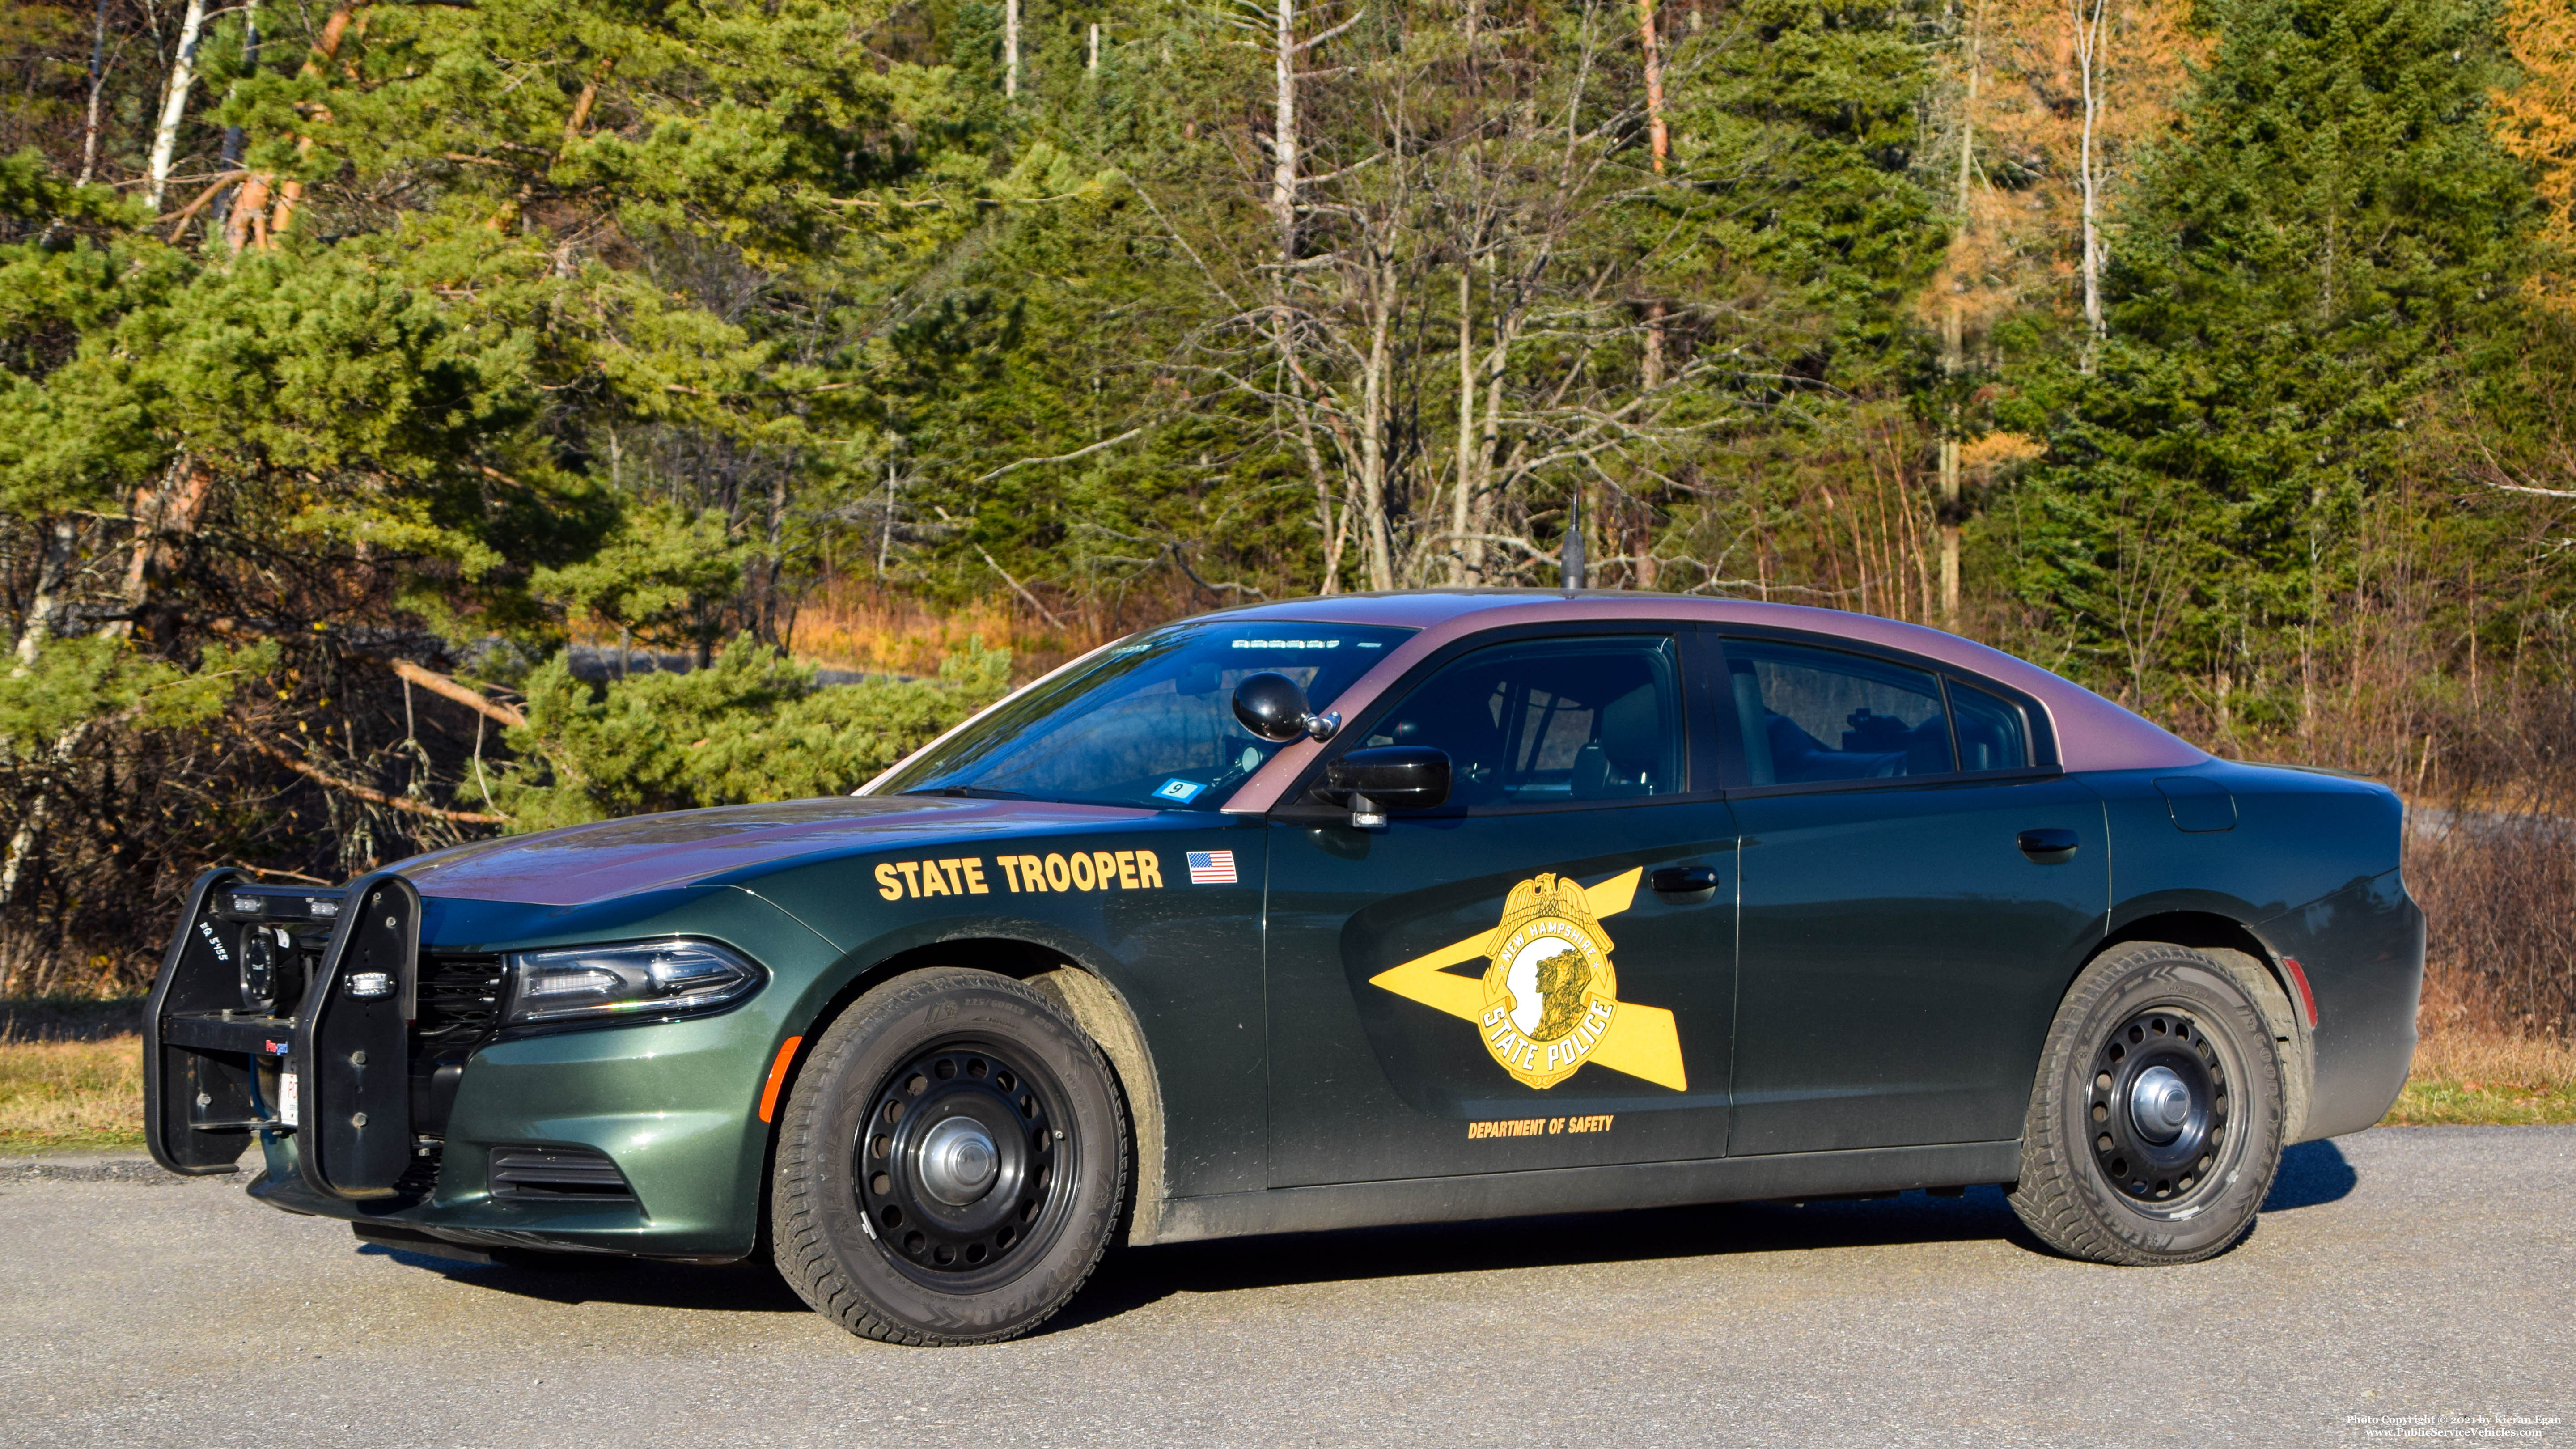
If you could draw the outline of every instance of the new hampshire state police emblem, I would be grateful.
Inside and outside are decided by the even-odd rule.
[[[1589,1064],[1605,1067],[1678,1091],[1688,1089],[1674,1014],[1667,1009],[1621,1000],[1611,954],[1615,945],[1600,921],[1630,908],[1643,871],[1634,869],[1590,887],[1551,872],[1523,881],[1508,891],[1499,925],[1375,975],[1371,985],[1473,1024],[1493,1060],[1517,1082],[1537,1090],[1552,1088]],[[1450,969],[1483,957],[1483,975],[1470,979]]]
[[[1489,965],[1483,977],[1484,1003],[1480,1023],[1487,1052],[1515,1079],[1532,1088],[1547,1089],[1576,1072],[1614,1023],[1620,1007],[1610,938],[1594,918],[1580,884],[1544,873],[1510,891],[1502,922],[1485,951]]]

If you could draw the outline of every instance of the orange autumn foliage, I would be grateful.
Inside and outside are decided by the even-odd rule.
[[[2072,307],[2081,252],[2080,167],[2083,83],[2077,60],[2074,12],[2067,0],[1976,0],[1965,18],[1966,31],[1951,58],[1953,110],[1942,170],[1955,175],[1963,126],[1971,139],[1967,183],[1958,197],[1959,224],[1940,273],[1919,300],[1927,322],[1945,326],[1954,310],[1969,333],[2023,306]],[[2113,196],[2130,180],[2144,147],[2172,130],[2190,82],[2189,66],[2205,57],[2209,42],[2186,28],[2186,0],[2111,0],[2102,52],[2094,140],[2095,175]]]
[[[2576,9],[2563,0],[2509,0],[2502,22],[2505,41],[2524,72],[2519,86],[2493,95],[2499,144],[2533,166],[2535,187],[2543,207],[2541,240],[2553,255],[2525,284],[2536,305],[2576,320]]]

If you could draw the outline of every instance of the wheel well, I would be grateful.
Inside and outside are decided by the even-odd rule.
[[[2278,979],[2281,971],[2268,949],[2242,924],[2221,915],[2202,912],[2171,912],[2139,918],[2111,934],[2101,944],[2101,949],[2131,941],[2146,940],[2198,948],[2231,948],[2253,955]]]
[[[1129,1213],[1129,1242],[1153,1242],[1164,1192],[1164,1115],[1157,1073],[1132,1008],[1106,979],[1052,947],[1012,938],[959,938],[901,951],[860,971],[828,1000],[805,1028],[804,1041],[780,1086],[781,1101],[792,1093],[810,1047],[857,998],[876,987],[912,971],[938,966],[985,970],[1030,984],[1072,1015],[1108,1059],[1116,1083],[1128,1106],[1135,1164],[1130,1183],[1135,1209]],[[771,1122],[764,1157],[758,1234],[766,1246],[778,1124]]]
[[[2301,998],[2298,988],[2288,979],[2278,956],[2241,922],[2208,912],[2176,911],[2141,917],[2109,935],[2093,955],[2128,941],[2153,941],[2242,956],[2259,971],[2272,999],[2256,1003],[2273,1026],[2275,1038],[2287,1049],[2284,1070],[2294,1076],[2290,1083],[2285,1142],[2300,1141],[2308,1102],[2313,1089],[2313,1038],[2297,1005]]]

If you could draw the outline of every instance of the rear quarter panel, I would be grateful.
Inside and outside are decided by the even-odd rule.
[[[2423,961],[2423,922],[2402,881],[2403,805],[2390,789],[2369,781],[2317,772],[2214,761],[2189,768],[2089,773],[2084,782],[2104,798],[2112,843],[2113,935],[2157,916],[2182,913],[2221,917],[2247,929],[2278,964],[2294,959],[2314,998],[2315,1082],[2305,1137],[2357,1131],[2380,1119],[2401,1089],[2412,1054]],[[2236,824],[2227,831],[2179,830],[2157,779],[2200,778],[2225,788],[2235,800]]]

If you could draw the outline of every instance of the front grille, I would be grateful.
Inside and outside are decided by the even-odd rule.
[[[414,1056],[471,1050],[492,1036],[498,1025],[505,977],[501,958],[494,955],[458,956],[423,956],[418,963]]]
[[[497,955],[424,956],[418,959],[415,1014],[410,1043],[410,1105],[416,1155],[399,1189],[413,1196],[425,1196],[434,1190],[443,1157],[444,1138],[466,1061],[497,1031],[505,985],[503,962]]]
[[[393,1188],[399,1200],[415,1202],[430,1195],[436,1187],[443,1157],[443,1144],[435,1141],[416,1141],[413,1159]]]
[[[634,1194],[615,1163],[604,1154],[588,1147],[498,1147],[491,1150],[488,1180],[492,1198],[504,1201],[556,1201],[633,1202]]]

